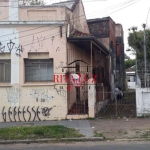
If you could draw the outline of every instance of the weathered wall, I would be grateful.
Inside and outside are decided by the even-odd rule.
[[[81,49],[70,43],[68,43],[67,46],[68,60],[68,64],[76,60],[82,60],[88,64],[89,64],[89,67],[91,62],[90,56],[91,55],[87,53],[86,50]],[[81,81],[84,81],[84,76],[87,71],[87,65],[85,63],[81,62],[76,62],[69,66],[71,67],[75,67],[77,63],[78,65],[79,63],[80,67]],[[75,87],[71,86],[69,93],[70,93],[69,96],[69,103],[72,104],[76,101],[76,91]],[[85,88],[80,87],[80,97],[81,99],[79,100],[83,101],[81,100],[86,100],[87,98],[87,94],[84,94],[85,90],[87,93],[87,86],[87,85],[83,87]],[[71,69],[70,67],[69,72],[73,74],[77,72],[76,71],[75,68]],[[89,74],[90,72],[90,67],[89,69]],[[87,84],[86,82],[85,84]]]
[[[72,17],[72,21],[71,21],[73,24],[74,28],[80,31],[85,33],[89,33],[89,31],[87,23],[84,9],[82,1],[79,1],[79,2],[76,6],[73,12]]]
[[[117,24],[115,25],[116,33],[116,47],[117,55],[116,59],[117,57],[116,62],[116,69],[120,71],[119,72],[117,75],[118,81],[118,85],[124,90],[126,90],[127,86],[126,88],[126,76],[125,72],[124,57],[124,38],[123,29],[121,24]]]
[[[14,1],[8,0],[1,0],[0,3],[0,20],[3,21],[14,21],[18,20],[18,7],[12,7],[13,5],[16,6],[18,5],[18,0],[12,0]],[[9,7],[6,7],[7,6]]]
[[[67,87],[65,84],[50,82],[25,82],[25,78],[24,59],[44,59],[53,58],[54,60],[53,66],[54,70],[54,74],[63,74],[61,67],[66,66],[66,50],[66,38],[64,33],[63,36],[64,37],[56,36],[46,39],[49,35],[53,35],[55,33],[59,33],[59,27],[52,31],[52,27],[45,27],[41,29],[38,29],[39,34],[37,34],[37,30],[33,30],[26,32],[21,32],[22,31],[31,29],[34,27],[26,27],[28,26],[12,28],[5,26],[6,27],[1,27],[0,31],[0,36],[7,34],[13,35],[9,37],[15,45],[10,54],[7,43],[11,42],[7,38],[3,38],[3,41],[7,41],[2,43],[6,50],[2,53],[0,53],[0,59],[11,59],[11,83],[0,83],[0,96],[2,99],[2,104],[0,108],[1,113],[3,109],[3,114],[0,118],[0,121],[24,121],[29,119],[29,121],[42,120],[46,120],[65,119],[67,114]],[[23,46],[23,52],[18,53],[17,48],[18,48],[19,44]],[[42,111],[46,111],[43,116]],[[37,115],[40,111],[39,119]],[[42,32],[43,30],[47,30],[46,32]],[[11,34],[12,32],[17,34]],[[18,112],[20,113],[18,118]],[[65,27],[62,29],[65,30]]]
[[[45,82],[25,82],[25,70],[24,59],[48,59],[53,58],[53,70],[54,74],[64,74],[61,67],[66,66],[67,60],[66,55],[66,27],[62,25],[62,37],[60,31],[60,25],[53,26],[47,25],[40,25],[36,24],[32,25],[27,25],[27,21],[24,25],[1,25],[0,30],[0,36],[2,37],[0,40],[2,44],[0,47],[0,59],[11,59],[11,83],[0,83],[0,95],[2,104],[0,110],[2,113],[0,117],[0,122],[9,121],[29,121],[48,120],[52,120],[65,119],[67,115],[67,85],[63,83]],[[33,13],[29,10],[28,14],[28,9],[22,8],[19,11],[19,16],[18,14],[18,10],[11,7],[6,7],[6,11],[2,13],[2,7],[0,7],[0,18],[7,16],[9,21],[16,20],[16,21],[23,20],[21,21],[30,20],[34,21],[39,20],[54,20],[58,19],[57,21],[61,20],[65,20],[64,8],[58,9],[57,14],[49,14],[48,17],[50,18],[45,18],[48,10],[42,9],[42,11],[34,8]],[[17,14],[13,18],[7,15],[15,13]],[[0,5],[7,5],[11,3],[11,2],[7,3],[0,3]],[[12,1],[16,3],[13,5],[17,6],[17,1]],[[37,15],[38,12],[41,15]]]
[[[136,88],[136,107],[137,115],[138,117],[143,116],[149,116],[150,114],[150,89],[148,88]]]
[[[3,106],[0,107],[0,111],[2,112],[0,119],[0,122],[8,121],[32,121],[53,120],[57,120],[64,119],[66,118],[67,110],[67,102],[66,97],[67,97],[66,93],[67,87],[63,86],[64,93],[60,89],[59,91],[59,86],[55,86],[55,90],[53,86],[40,86],[36,85],[38,86],[28,87],[24,87],[20,86],[20,88],[14,86],[10,87],[0,87],[1,94],[0,95]]]
[[[23,8],[23,6],[19,8],[19,20],[22,21],[41,21],[45,20],[46,21],[50,20],[52,21],[61,20],[65,20],[65,7],[42,7],[44,8],[38,7],[30,7],[24,6]]]

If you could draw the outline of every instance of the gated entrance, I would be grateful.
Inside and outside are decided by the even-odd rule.
[[[118,96],[120,95],[115,95],[115,99],[111,101],[111,95],[114,93],[106,92],[105,91],[105,95],[109,96],[103,101],[101,101],[97,102],[95,107],[96,109],[96,117],[101,118],[108,118],[125,117],[135,117],[136,115],[136,102],[135,91],[126,91],[128,92],[123,92],[123,97]],[[98,93],[102,95],[104,94],[102,93]]]
[[[67,79],[67,99],[68,111],[68,115],[77,115],[75,114],[81,115],[88,114],[88,78],[90,73],[87,71],[91,68],[90,67],[87,63],[82,60],[76,60],[72,62],[66,67],[62,67],[64,68],[68,68],[69,71],[68,71],[66,75]]]

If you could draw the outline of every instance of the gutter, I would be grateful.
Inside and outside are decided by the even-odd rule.
[[[65,23],[65,21],[0,21],[0,25],[64,25]]]

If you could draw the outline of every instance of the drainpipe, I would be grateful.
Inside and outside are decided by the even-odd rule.
[[[70,24],[68,24],[67,29],[67,37],[71,36],[70,35]]]

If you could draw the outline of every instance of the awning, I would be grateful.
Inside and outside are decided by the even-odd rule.
[[[94,46],[101,50],[101,52],[105,54],[105,55],[109,55],[110,53],[109,51],[99,40],[92,36],[86,36],[82,37],[68,37],[67,40],[68,42],[72,43],[78,47],[84,50],[85,50],[90,53],[91,47],[91,42],[92,42]]]

